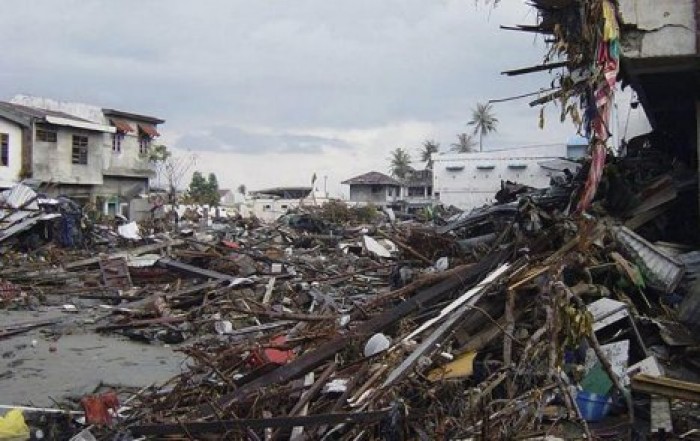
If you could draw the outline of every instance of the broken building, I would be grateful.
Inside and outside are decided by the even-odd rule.
[[[84,202],[91,201],[106,214],[122,214],[128,216],[130,201],[139,195],[147,193],[149,189],[149,180],[154,174],[148,155],[154,139],[159,136],[157,126],[165,121],[159,118],[79,103],[61,102],[45,98],[18,96],[8,103],[0,103],[1,130],[2,140],[7,139],[7,166],[0,168],[0,185],[8,187],[14,182],[29,178],[41,187],[41,191],[51,195],[65,194]]]

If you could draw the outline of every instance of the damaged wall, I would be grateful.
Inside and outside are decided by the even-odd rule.
[[[87,131],[63,127],[57,127],[57,142],[47,142],[34,139],[33,160],[32,169],[33,173],[32,177],[45,182],[59,182],[63,184],[76,184],[101,185],[103,181],[102,176],[102,144],[103,136],[101,132]],[[88,136],[87,164],[72,164],[73,135]]]
[[[625,31],[623,34],[622,45],[624,56],[630,58],[662,57],[692,55],[697,54],[695,0],[619,0],[619,9]]]
[[[400,188],[391,186],[381,185],[366,185],[350,184],[350,201],[355,202],[364,202],[378,204],[384,204],[388,202],[395,202],[399,197]]]
[[[8,188],[17,182],[21,167],[22,128],[19,125],[7,120],[0,118],[0,134],[7,134],[8,148],[8,162],[6,166],[0,163],[0,188]]]

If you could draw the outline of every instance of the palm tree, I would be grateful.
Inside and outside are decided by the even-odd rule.
[[[451,151],[458,153],[471,153],[475,151],[476,144],[477,144],[472,135],[465,133],[458,133],[457,136],[458,141],[451,144]]]
[[[433,140],[427,140],[423,142],[422,148],[420,151],[421,161],[427,162],[426,167],[431,170],[433,165],[432,155],[439,151],[439,144]]]
[[[407,174],[410,169],[410,165],[411,159],[409,154],[402,148],[397,148],[391,152],[390,160],[390,164],[391,174],[396,177],[403,179]]]
[[[237,189],[238,193],[245,195],[247,191],[247,188],[245,184],[240,184]]]
[[[474,135],[479,134],[479,151],[482,151],[483,143],[483,137],[497,130],[498,120],[492,112],[492,108],[490,103],[483,104],[481,103],[477,103],[477,107],[472,110],[472,119],[467,124],[474,127],[473,133]]]

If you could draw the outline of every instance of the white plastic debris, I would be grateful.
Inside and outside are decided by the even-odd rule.
[[[233,326],[231,322],[227,320],[219,320],[214,323],[214,327],[216,331],[219,335],[224,335],[232,333],[233,329]]]
[[[140,240],[141,238],[139,226],[136,222],[132,222],[127,224],[119,226],[118,229],[118,234],[122,237],[127,239],[136,240]]]
[[[440,272],[447,270],[449,267],[449,258],[447,257],[440,257],[435,264],[435,269]]]
[[[387,258],[391,257],[391,252],[384,247],[374,239],[372,237],[365,235],[363,238],[363,242],[365,247],[367,251],[380,257]]]
[[[364,353],[365,357],[369,357],[384,351],[388,349],[391,345],[391,339],[385,335],[381,333],[377,333],[372,336],[367,342],[364,348]]]

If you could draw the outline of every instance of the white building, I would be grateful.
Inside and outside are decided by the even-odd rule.
[[[574,159],[582,156],[587,145],[573,142],[568,145],[564,144],[526,147],[470,153],[445,153],[433,155],[433,188],[435,198],[445,205],[452,205],[465,210],[471,209],[495,202],[495,194],[501,187],[501,182],[509,181],[538,188],[547,187],[553,175],[562,173],[566,167],[573,173],[578,165],[564,158]]]
[[[327,194],[323,192],[313,191],[313,187],[279,187],[255,191],[250,192],[248,198],[245,203],[240,206],[240,212],[243,217],[254,216],[264,222],[273,222],[281,216],[285,214],[290,210],[302,206],[319,206],[329,201]]]
[[[15,184],[20,179],[22,168],[22,151],[24,128],[22,124],[10,116],[5,118],[0,111],[0,189],[8,188]]]

